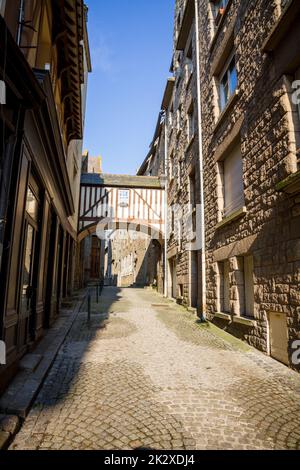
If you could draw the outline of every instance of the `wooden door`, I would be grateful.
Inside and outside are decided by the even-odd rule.
[[[90,277],[93,279],[99,279],[100,277],[100,260],[101,262],[100,256],[101,252],[100,251],[100,240],[96,237],[92,237],[91,254],[91,256]]]

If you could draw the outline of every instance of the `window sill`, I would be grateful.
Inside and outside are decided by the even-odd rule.
[[[236,89],[234,93],[230,98],[228,102],[223,110],[219,116],[214,128],[213,133],[215,134],[220,126],[234,106],[238,100],[240,95],[239,89]]]
[[[225,19],[227,16],[232,0],[229,0],[226,6],[223,14],[219,22],[216,26],[216,28],[209,47],[209,53],[211,54],[214,48],[218,38],[221,30],[224,24]]]
[[[231,315],[227,313],[216,312],[214,315],[214,317],[224,320],[229,321],[231,321]]]
[[[232,318],[232,322],[235,323],[240,324],[251,327],[256,327],[257,325],[257,324],[256,320],[249,317],[233,316]]]
[[[300,170],[297,171],[297,172],[290,175],[288,177],[276,184],[276,190],[279,192],[283,192],[289,194],[294,194],[300,192]]]
[[[247,208],[244,206],[239,209],[235,211],[221,220],[216,226],[216,230],[225,226],[243,217],[244,217],[247,212]]]

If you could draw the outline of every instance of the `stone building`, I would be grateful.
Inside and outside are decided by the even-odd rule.
[[[0,367],[0,388],[4,387],[17,369],[20,358],[38,342],[47,327],[52,325],[60,311],[61,300],[72,293],[74,281],[75,255],[77,244],[78,209],[87,75],[91,69],[87,29],[87,10],[81,0],[42,0],[15,2],[1,0],[0,5],[0,59],[5,68],[1,66],[0,77],[6,91],[5,104],[1,104],[1,130],[0,215],[0,338],[6,345],[6,365]]]
[[[174,52],[172,63],[175,79],[172,96],[168,99],[166,121],[168,130],[169,204],[194,202],[203,211],[205,225],[197,223],[197,235],[205,227],[205,243],[198,246],[198,257],[187,250],[184,213],[176,228],[181,231],[181,240],[172,239],[176,224],[176,216],[169,219],[171,237],[168,244],[169,272],[169,294],[182,300],[184,304],[193,304],[194,298],[191,280],[194,276],[193,264],[197,269],[198,312],[228,331],[291,367],[300,368],[291,361],[295,341],[300,338],[300,219],[299,204],[300,200],[299,151],[300,125],[299,105],[295,100],[300,63],[299,44],[300,2],[289,0],[246,2],[239,0],[177,0],[175,13]]]
[[[102,172],[102,157],[100,156],[92,157],[87,150],[83,153],[82,162],[82,172],[85,173],[96,173],[101,174]]]
[[[299,252],[300,221],[299,216],[299,152],[300,122],[299,105],[295,100],[300,82],[299,65],[299,2],[284,0],[245,2],[238,0],[177,0],[175,8],[174,47],[171,68],[172,75],[167,82],[153,142],[138,174],[154,174],[166,177],[166,190],[168,201],[167,243],[165,257],[167,261],[167,295],[188,307],[194,307],[200,316],[209,320],[291,367],[299,367],[291,361],[296,341],[300,339]]]
[[[196,57],[195,36],[193,28],[187,29],[185,18],[185,24],[184,35],[181,29],[185,11],[184,1],[177,1],[175,11],[174,50],[170,71],[173,75],[167,80],[157,126],[150,150],[140,169],[138,174],[145,172],[165,177],[168,211],[168,221],[166,229],[166,246],[165,255],[166,263],[165,276],[167,280],[167,288],[165,294],[186,306],[196,309],[201,309],[201,286],[199,268],[201,261],[201,253],[195,239],[196,209],[200,202],[199,147],[197,109]],[[190,7],[188,13],[192,17]]]
[[[117,230],[108,235],[108,244],[106,254],[111,260],[111,265],[106,263],[108,271],[105,276],[105,280],[106,284],[114,284],[120,287],[131,287],[129,286],[139,287],[150,286],[157,287],[160,292],[163,292],[163,275],[161,267],[162,265],[162,247],[158,240],[152,240],[148,235],[141,232],[133,232],[125,230]]]

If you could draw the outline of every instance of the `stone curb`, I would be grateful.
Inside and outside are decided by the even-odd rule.
[[[28,414],[32,405],[38,394],[50,369],[54,362],[61,347],[72,327],[86,299],[86,291],[82,298],[77,301],[71,316],[69,311],[62,312],[53,327],[47,333],[35,349],[33,353],[42,355],[42,359],[35,370],[29,372],[25,370],[19,372],[5,391],[0,400],[0,431],[0,450],[7,449],[13,438],[19,430],[22,422]]]

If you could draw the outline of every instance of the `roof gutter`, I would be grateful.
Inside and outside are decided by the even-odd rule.
[[[197,91],[197,101],[198,123],[199,160],[200,206],[199,210],[200,222],[200,231],[197,225],[197,240],[200,249],[201,265],[201,295],[202,297],[200,306],[198,305],[201,320],[205,321],[206,317],[206,260],[205,237],[205,216],[204,193],[203,150],[202,127],[201,91],[200,66],[200,47],[199,24],[199,0],[194,0],[195,14],[195,24],[196,46],[196,57]],[[200,236],[200,244],[198,241],[199,234]]]

